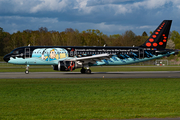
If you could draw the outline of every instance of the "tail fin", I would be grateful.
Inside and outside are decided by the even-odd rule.
[[[141,44],[141,47],[150,48],[155,48],[160,50],[161,49],[165,49],[168,38],[169,33],[172,21],[173,20],[164,20],[157,28],[152,34],[146,41],[142,46]]]

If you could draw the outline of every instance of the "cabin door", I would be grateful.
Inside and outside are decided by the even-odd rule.
[[[139,48],[139,58],[144,58],[144,49],[143,48]]]
[[[30,48],[25,48],[24,54],[24,58],[30,58]]]
[[[74,55],[74,51],[70,51],[70,57],[73,57]]]

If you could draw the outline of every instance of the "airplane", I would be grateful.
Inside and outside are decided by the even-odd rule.
[[[136,63],[160,58],[174,54],[178,54],[178,50],[169,49],[165,49],[167,42],[172,20],[164,20],[156,29],[145,42],[145,43],[140,46],[136,47],[135,46],[129,47],[117,46],[97,46],[99,47],[93,46],[30,46],[30,45],[22,47],[17,48],[13,50],[8,54],[3,57],[4,61],[9,62],[7,63],[22,65],[26,65],[26,69],[25,73],[29,75],[29,65],[51,65],[53,66],[53,70],[60,71],[72,71],[78,68],[81,68],[80,73],[85,74],[83,73],[90,74],[91,72],[92,71],[88,68],[92,66],[113,65],[124,65]]]

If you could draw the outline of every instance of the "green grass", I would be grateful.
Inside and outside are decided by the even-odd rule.
[[[0,119],[30,119],[28,120],[37,119],[50,119],[54,120],[65,119],[115,119],[138,118],[155,118],[176,117],[180,117],[180,84],[179,79],[170,79],[165,79],[0,79]]]
[[[101,67],[90,67],[91,71],[94,72],[110,72],[125,71],[180,71],[180,65],[179,67],[175,66],[167,66],[169,67],[163,66],[151,66],[143,67],[135,66],[137,67],[133,66],[122,66],[108,67],[105,66]],[[11,68],[6,67],[0,68],[0,72],[24,72],[25,70],[25,66],[21,67],[16,67],[18,68],[14,67],[12,68],[10,67]],[[34,68],[34,66],[30,67],[29,71],[32,72],[55,72],[52,67],[49,67],[49,68],[46,66],[38,68]],[[80,72],[81,68],[77,69],[76,69],[72,72]]]

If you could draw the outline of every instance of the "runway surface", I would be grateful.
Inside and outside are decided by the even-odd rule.
[[[28,74],[23,73],[25,72],[1,72],[0,75],[0,79],[5,78],[180,78],[180,71],[145,71],[139,72],[139,71],[137,72],[94,72],[91,74],[82,74],[79,72],[31,72]]]

